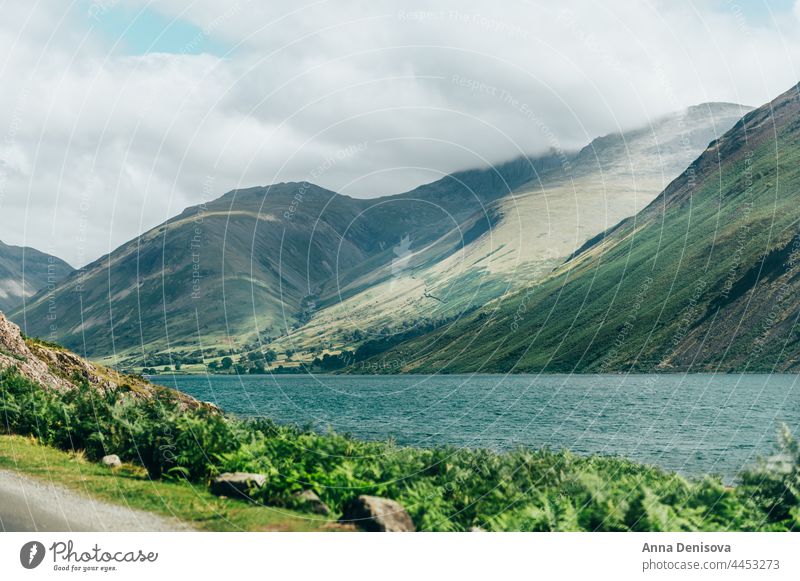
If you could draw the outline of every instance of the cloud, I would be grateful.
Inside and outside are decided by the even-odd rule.
[[[183,23],[185,46],[171,39],[171,53],[130,54],[110,37],[103,21],[122,8],[132,14],[153,9],[149,2],[100,0],[71,7],[54,0],[13,7],[0,24],[0,161],[0,236],[5,242],[32,245],[57,254],[80,266],[185,208],[235,187],[308,179],[344,193],[368,197],[402,191],[451,171],[499,162],[523,153],[534,154],[553,147],[576,148],[598,135],[637,126],[658,115],[703,101],[720,100],[759,105],[799,81],[800,46],[792,19],[776,18],[754,27],[732,4],[585,2],[546,3],[437,1],[412,10],[406,2],[219,2],[166,0],[158,3],[159,17],[147,22]],[[205,55],[203,46],[229,47]]]

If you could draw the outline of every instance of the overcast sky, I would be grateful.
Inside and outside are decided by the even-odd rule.
[[[415,5],[405,1],[257,1],[12,0],[1,5],[0,42],[0,240],[53,253],[80,267],[191,205],[214,198],[235,187],[307,180],[352,196],[367,197],[401,192],[455,170],[482,166],[554,147],[577,148],[600,135],[645,124],[655,116],[713,99],[759,106],[800,80],[800,0],[714,0],[638,2],[427,1]]]

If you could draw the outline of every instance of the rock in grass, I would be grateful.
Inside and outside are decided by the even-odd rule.
[[[114,468],[118,467],[122,465],[122,463],[118,455],[114,454],[104,456],[101,460],[101,464],[108,467]]]
[[[345,504],[340,523],[352,523],[362,530],[370,532],[414,532],[415,528],[407,512],[398,502],[388,499],[372,496],[361,495]]]
[[[325,516],[330,514],[330,509],[319,497],[316,493],[310,490],[306,490],[301,492],[296,493],[292,496],[291,507],[298,510],[310,512]]]
[[[237,472],[235,473],[223,473],[212,480],[210,487],[210,492],[215,495],[241,499],[252,500],[251,493],[255,490],[266,485],[266,476],[259,474]]]

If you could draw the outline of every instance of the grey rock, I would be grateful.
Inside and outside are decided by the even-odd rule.
[[[210,493],[219,496],[227,496],[231,498],[242,498],[248,500],[252,500],[251,493],[255,490],[264,486],[267,482],[267,477],[262,474],[252,474],[245,472],[226,472],[211,480]]]
[[[114,454],[104,456],[101,460],[101,463],[105,466],[113,468],[118,467],[122,465],[122,463],[118,455]]]
[[[415,528],[410,517],[402,505],[395,501],[388,499],[372,496],[362,495],[350,501],[345,505],[340,522],[353,524],[362,530],[370,532],[414,532]]]
[[[10,367],[16,367],[20,374],[26,378],[44,387],[64,391],[72,387],[70,383],[53,372],[48,363],[39,359],[30,349],[23,338],[19,327],[8,319],[0,312],[0,370]]]
[[[295,493],[292,497],[292,507],[296,509],[306,511],[325,516],[330,515],[330,509],[319,497],[316,493],[310,490],[306,490],[301,492]]]
[[[266,485],[266,476],[259,474],[237,472],[235,473],[223,473],[212,480],[210,487],[210,492],[215,495],[243,499],[252,500],[251,493],[255,490]]]

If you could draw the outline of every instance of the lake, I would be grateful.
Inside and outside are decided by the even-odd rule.
[[[565,448],[580,454],[620,455],[690,475],[716,473],[731,481],[741,468],[774,451],[778,426],[785,421],[796,434],[800,423],[799,375],[656,375],[362,376],[296,375],[254,376],[157,376],[153,381],[175,388],[241,416],[270,418],[282,423],[312,424],[318,430],[330,429],[365,439],[393,438],[400,444],[423,446],[445,444],[506,450],[519,446]]]

